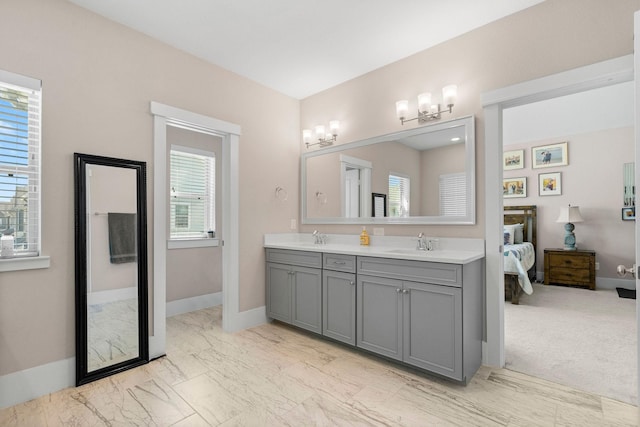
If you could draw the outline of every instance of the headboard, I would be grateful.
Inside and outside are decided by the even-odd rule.
[[[504,225],[523,223],[524,225],[524,230],[523,232],[525,240],[531,242],[535,248],[536,247],[537,221],[537,205],[528,205],[524,206],[504,206]]]

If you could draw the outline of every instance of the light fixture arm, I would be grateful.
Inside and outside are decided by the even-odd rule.
[[[328,138],[318,138],[318,142],[314,143],[305,142],[306,146],[307,149],[313,146],[318,145],[322,147],[324,147],[332,145],[337,139],[337,135],[332,135],[331,138],[327,137]]]
[[[403,118],[405,117],[400,117],[401,122],[402,126],[406,122],[417,120],[421,124],[425,123],[429,121],[437,120],[441,119],[441,113],[452,113],[453,104],[448,105],[448,108],[442,110],[440,104],[437,104],[437,111],[426,111],[422,112],[418,110],[418,116],[410,119]]]

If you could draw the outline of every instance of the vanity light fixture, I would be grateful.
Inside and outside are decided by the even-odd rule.
[[[408,100],[401,100],[396,102],[396,113],[402,124],[409,121],[417,120],[421,124],[431,121],[440,119],[443,112],[452,113],[452,109],[456,101],[457,95],[457,85],[449,85],[442,88],[443,96],[443,103],[446,108],[442,109],[440,103],[432,103],[432,97],[431,93],[422,93],[418,95],[418,116],[407,120],[409,105]]]
[[[318,142],[314,143],[309,143],[312,139],[312,131],[309,129],[303,129],[303,140],[307,148],[316,145],[320,145],[321,147],[330,146],[336,141],[338,133],[339,125],[339,120],[333,120],[329,122],[329,132],[325,132],[325,125],[319,125],[315,126],[315,137]]]

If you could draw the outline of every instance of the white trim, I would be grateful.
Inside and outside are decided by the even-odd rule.
[[[204,150],[192,147],[189,147],[175,144],[171,144],[170,150],[175,151],[201,156],[215,158],[215,152],[213,151]]]
[[[0,70],[0,81],[27,89],[38,91],[42,90],[42,84],[41,80],[19,74],[3,70]]]
[[[237,330],[247,329],[249,328],[267,323],[269,320],[266,314],[266,306],[262,306],[242,312],[238,313],[236,320]],[[224,305],[223,308],[224,311]]]
[[[204,247],[216,247],[220,246],[220,240],[212,238],[195,238],[191,239],[175,239],[167,240],[167,249],[171,250],[174,249],[199,248]]]
[[[504,108],[522,105],[574,93],[633,80],[633,54],[602,62],[496,90],[482,94],[481,98],[484,111],[485,133],[485,232],[487,248],[486,253],[486,337],[487,341],[483,355],[483,364],[497,366],[504,366],[504,287],[503,262],[501,254],[501,240],[503,200],[501,193],[502,168],[500,164],[502,157],[502,112]]]
[[[154,117],[154,235],[154,246],[153,265],[154,270],[153,333],[150,339],[150,358],[156,358],[166,353],[166,260],[167,254],[166,245],[168,233],[167,218],[167,156],[166,126],[171,125],[194,131],[216,135],[222,138],[222,234],[225,238],[225,243],[222,247],[223,309],[223,327],[225,331],[239,330],[239,255],[239,136],[241,132],[240,126],[188,111],[151,101],[150,109]]]
[[[40,397],[75,385],[75,357],[70,358],[57,361],[1,376],[0,377],[0,409],[8,407]]]
[[[94,292],[89,292],[87,295],[87,304],[90,305],[102,304],[112,302],[125,300],[129,299],[133,299],[138,297],[138,290],[137,286],[132,286],[132,287],[108,290],[104,291]]]
[[[633,66],[634,72],[632,78],[634,81],[634,111],[634,134],[635,164],[640,166],[640,81],[640,46],[640,11],[634,12],[634,45]],[[637,315],[640,313],[640,300],[636,298],[636,339],[638,344],[638,348],[636,352],[636,362],[638,390],[636,397],[636,405],[640,407],[640,356],[640,323],[640,316]],[[634,257],[636,269],[635,282],[635,289],[639,289],[640,279],[636,266],[640,266],[640,225],[639,221],[635,221],[635,257]],[[636,166],[634,180],[635,188],[640,188],[640,168]]]
[[[211,307],[217,306],[222,304],[222,292],[218,292],[209,294],[193,297],[167,302],[166,313],[167,318],[180,314],[186,313]]]
[[[37,256],[35,257],[12,258],[10,259],[0,259],[0,272],[18,271],[22,270],[41,269],[50,267],[50,256]]]

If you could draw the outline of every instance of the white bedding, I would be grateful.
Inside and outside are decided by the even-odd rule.
[[[518,283],[526,294],[531,295],[533,291],[527,272],[535,263],[535,250],[532,243],[528,242],[525,242],[521,244],[505,245],[504,256],[504,272],[518,273]]]

